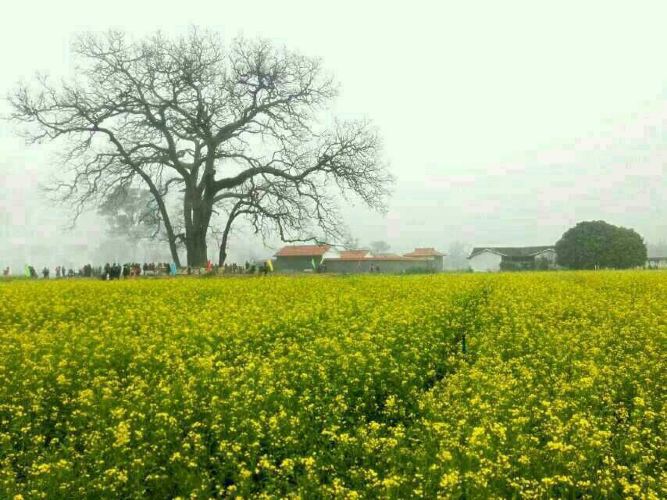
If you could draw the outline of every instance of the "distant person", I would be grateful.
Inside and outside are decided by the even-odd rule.
[[[46,267],[44,267],[42,271],[42,272],[44,279],[48,279],[49,277],[50,270]]]
[[[10,268],[8,265],[3,271],[3,276],[5,276],[5,277],[9,276],[10,272]]]

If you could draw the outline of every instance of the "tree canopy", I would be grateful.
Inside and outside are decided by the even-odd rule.
[[[370,243],[370,248],[373,255],[381,255],[388,252],[392,247],[385,241],[381,240],[377,240]]]
[[[213,225],[223,231],[220,260],[224,261],[229,234],[234,223],[244,218],[261,236],[277,235],[283,241],[333,241],[345,234],[338,208],[338,197],[351,194],[373,209],[383,210],[391,178],[381,157],[380,137],[368,121],[324,122],[323,113],[337,93],[337,84],[324,72],[318,59],[306,57],[262,41],[238,39],[226,47],[216,34],[193,29],[188,35],[173,40],[159,33],[135,42],[121,32],[82,35],[73,47],[78,64],[76,77],[55,84],[45,77],[18,87],[11,97],[14,119],[25,125],[26,137],[32,142],[57,141],[62,147],[62,166],[53,190],[79,214],[86,205],[99,205],[117,190],[140,187],[151,192],[158,234],[165,234],[174,261],[179,264],[178,245],[185,245],[188,265],[200,265],[207,260],[206,236]]]
[[[573,269],[615,268],[619,269],[630,268],[644,265],[647,255],[646,246],[641,236],[632,229],[615,226],[602,221],[583,221],[566,231],[556,245],[557,263],[562,266]]]
[[[108,227],[109,234],[113,236],[120,236],[135,244],[143,239],[156,236],[154,232],[159,228],[159,221],[155,215],[154,199],[151,193],[147,190],[119,185],[98,207],[98,214],[104,217]]]

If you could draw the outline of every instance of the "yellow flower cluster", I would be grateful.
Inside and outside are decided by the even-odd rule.
[[[217,280],[11,282],[0,284],[0,498],[203,498],[222,497],[493,497],[667,497],[667,274],[644,272],[540,273],[488,275],[228,278]]]

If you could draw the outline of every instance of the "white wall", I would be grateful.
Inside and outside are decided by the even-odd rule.
[[[555,250],[551,249],[542,252],[536,256],[536,259],[545,259],[549,260],[552,264],[555,263],[556,259],[556,254]]]
[[[473,271],[477,272],[500,271],[501,256],[491,252],[485,251],[478,254],[468,260],[470,266]]]

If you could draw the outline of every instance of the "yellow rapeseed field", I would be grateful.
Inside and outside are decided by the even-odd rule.
[[[103,281],[0,282],[0,498],[113,498],[322,497],[609,498],[667,498],[667,272],[565,273],[483,275],[304,277]]]

